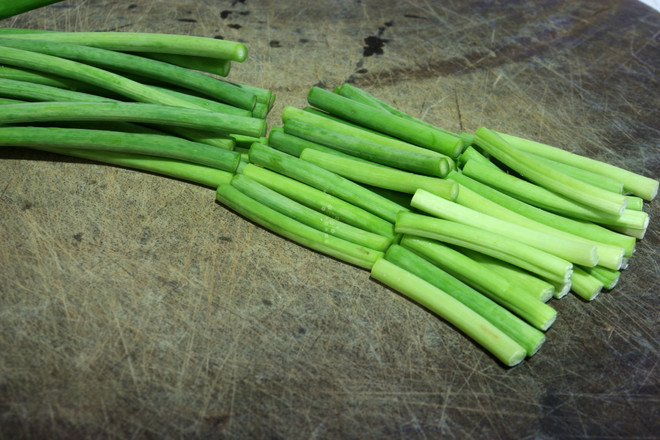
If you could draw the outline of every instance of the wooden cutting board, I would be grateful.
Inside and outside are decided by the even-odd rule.
[[[617,287],[589,304],[572,295],[549,303],[560,312],[539,354],[512,369],[505,368],[445,322],[369,278],[368,272],[312,252],[261,228],[216,203],[214,190],[159,176],[49,154],[5,148],[0,157],[0,438],[343,438],[652,438],[660,433],[659,339],[658,202],[645,205],[652,223]],[[542,141],[621,166],[656,179],[660,177],[659,71],[660,67],[660,14],[634,1],[347,1],[69,0],[1,22],[2,26],[71,31],[133,31],[187,34],[243,41],[251,51],[246,62],[233,67],[229,79],[271,89],[279,96],[268,125],[278,125],[284,106],[304,107],[306,92],[314,85],[331,88],[348,81],[406,111],[449,130],[472,131],[482,125]]]

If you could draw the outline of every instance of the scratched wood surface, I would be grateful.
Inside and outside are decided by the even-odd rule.
[[[560,314],[539,354],[508,370],[447,324],[369,278],[368,273],[297,246],[245,220],[215,202],[213,190],[172,179],[44,153],[4,149],[0,153],[0,438],[263,438],[267,439],[358,438],[655,438],[660,432],[659,319],[658,202],[647,205],[652,225],[616,289],[587,304],[573,295],[551,303]],[[239,40],[251,50],[247,62],[232,69],[230,79],[273,89],[279,97],[268,124],[277,125],[284,105],[303,106],[310,86],[334,87],[347,80],[410,112],[448,129],[471,131],[482,125],[542,140],[660,179],[660,69],[660,14],[631,0],[571,1],[353,1],[70,0],[0,22],[4,26],[74,31],[112,30],[179,33]]]

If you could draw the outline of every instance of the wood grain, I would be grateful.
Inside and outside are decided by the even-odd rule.
[[[0,438],[539,438],[655,438],[660,431],[659,320],[658,203],[646,204],[652,224],[618,286],[589,304],[572,295],[551,303],[560,314],[539,354],[517,367],[508,370],[444,322],[370,279],[366,272],[302,248],[247,221],[217,204],[212,190],[171,179],[54,155],[6,148],[0,156]],[[633,1],[352,1],[69,0],[1,22],[2,26],[78,31],[102,30],[164,32],[225,38],[245,42],[250,52],[247,62],[233,68],[229,79],[274,89],[279,99],[267,122],[277,126],[284,105],[303,107],[310,86],[334,87],[348,80],[402,109],[448,129],[472,131],[481,125],[541,140],[660,179],[660,83],[660,14]]]

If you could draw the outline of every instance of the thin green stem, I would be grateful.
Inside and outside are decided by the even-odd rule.
[[[305,161],[315,164],[320,167],[331,171],[353,181],[391,190],[412,194],[418,189],[422,188],[441,197],[454,200],[458,192],[458,186],[452,181],[413,173],[373,163],[367,163],[346,157],[326,153],[311,149],[302,151],[300,158]]]
[[[308,207],[361,229],[392,239],[394,238],[394,231],[393,224],[353,204],[304,183],[265,168],[251,164],[246,164],[241,171],[241,173],[282,194]]]
[[[461,153],[464,147],[463,141],[459,137],[411,120],[406,119],[361,103],[317,87],[311,87],[307,97],[309,104],[345,119],[375,130],[382,132],[420,146],[446,155],[455,158]]]
[[[117,121],[143,123],[190,128],[191,129],[223,134],[234,133],[252,136],[263,136],[266,132],[266,122],[256,118],[218,113],[209,111],[153,104],[126,102],[30,102],[4,106],[0,116],[0,123],[5,124],[37,122],[68,121]]]
[[[232,185],[248,196],[265,205],[302,223],[312,227],[320,231],[375,250],[384,251],[391,243],[392,239],[366,231],[335,219],[325,214],[310,208],[280,193],[275,191],[243,174],[237,174],[232,181]]]
[[[26,40],[14,38],[0,38],[0,46],[4,47],[3,52],[10,48],[18,49],[66,59],[96,66],[113,71],[118,70],[123,72],[157,80],[180,87],[184,87],[207,95],[222,102],[230,104],[243,109],[253,110],[257,96],[234,85],[202,73],[167,63],[130,54],[75,44],[56,42],[47,42],[36,40]],[[61,73],[52,69],[52,73]],[[31,68],[30,66],[20,66]]]
[[[286,154],[267,146],[256,143],[250,147],[250,161],[305,183],[323,191],[327,192],[377,215],[386,220],[393,223],[397,213],[403,210],[401,206],[335,173],[311,163]]]
[[[450,173],[450,179],[480,195],[494,203],[534,221],[598,243],[605,243],[617,247],[623,248],[627,257],[631,256],[635,248],[635,238],[614,232],[601,226],[586,221],[576,220],[544,210],[508,195],[463,173]],[[459,195],[457,199],[465,200],[459,188]]]
[[[343,121],[330,115],[325,115],[321,112],[315,109],[309,109],[301,110],[287,105],[282,112],[282,120],[285,124],[290,120],[295,120],[308,123],[312,125],[348,135],[360,139],[405,150],[440,156],[441,157],[449,157],[445,155],[392,137],[351,123],[347,121]],[[454,166],[452,159],[452,167]]]
[[[511,238],[464,224],[410,212],[403,212],[398,214],[395,224],[395,232],[428,238],[478,251],[507,262],[532,272],[549,281],[564,282],[569,281],[572,266],[570,262]]]
[[[0,127],[0,146],[38,148],[42,147],[53,148],[72,148],[134,153],[175,159],[213,167],[225,171],[234,172],[240,159],[240,154],[232,151],[221,149],[208,145],[189,141],[172,136],[153,134],[121,132],[117,131],[53,127],[10,126],[12,127]]]
[[[523,287],[519,290],[523,291],[539,301],[546,302],[552,298],[554,293],[554,285],[516,266],[507,263],[484,254],[467,249],[461,249],[461,252],[473,260],[477,262],[503,277],[513,285]]]
[[[512,146],[496,133],[484,127],[480,127],[475,133],[475,143],[507,166],[534,183],[579,203],[611,215],[621,215],[625,207],[627,200],[623,195],[613,193],[580,181],[545,165]]]
[[[646,200],[653,200],[658,191],[659,182],[656,180],[607,163],[583,156],[552,146],[522,138],[502,133],[498,134],[516,148],[523,151],[536,154],[550,159],[577,167],[610,177],[622,182],[625,190]]]
[[[163,157],[151,156],[114,151],[38,147],[38,149],[65,155],[87,159],[95,161],[153,173],[192,182],[215,189],[222,183],[229,183],[233,177],[233,173],[202,165]]]
[[[491,299],[514,313],[539,330],[544,331],[548,329],[556,319],[557,313],[552,307],[534,298],[523,291],[526,286],[517,286],[493,271],[468,257],[462,253],[434,240],[412,235],[405,234],[400,241],[400,245],[413,251],[472,287],[478,290]]]
[[[486,319],[524,348],[529,357],[538,351],[545,340],[544,333],[525,322],[508,310],[424,258],[405,247],[398,245],[393,245],[385,252],[385,259],[423,279],[455,298]]]
[[[335,258],[370,270],[376,260],[382,257],[382,252],[367,248],[336,237],[320,231],[291,218],[249,197],[230,184],[222,184],[217,188],[216,199],[229,208],[273,232],[304,246]]]
[[[574,201],[535,184],[502,171],[497,171],[478,162],[468,161],[463,168],[463,174],[510,195],[520,200],[538,207],[561,215],[610,226],[617,226],[644,229],[648,226],[648,214],[642,211],[624,209],[621,215],[614,215],[606,213]]]
[[[120,32],[34,32],[30,30],[23,32],[15,30],[11,33],[3,33],[3,37],[8,37],[20,39],[45,41],[51,43],[67,43],[83,45],[115,51],[132,52],[142,52],[185,55],[190,56],[207,57],[242,62],[247,58],[248,50],[244,44],[228,40],[216,39],[205,37],[157,33]]]
[[[428,214],[441,218],[468,225],[502,235],[506,237],[515,237],[515,240],[522,242],[571,262],[588,266],[594,266],[598,263],[596,246],[577,240],[570,239],[563,236],[536,230],[494,217],[445,199],[422,189],[418,189],[412,199],[411,205],[416,208]]]
[[[533,230],[550,234],[554,236],[559,236],[574,241],[578,241],[590,246],[595,246],[598,264],[617,269],[621,267],[622,262],[625,251],[622,247],[596,241],[561,230],[529,218],[495,202],[481,195],[464,185],[460,185],[456,203],[480,212]],[[464,176],[457,172],[451,172],[448,178],[457,182],[463,182],[470,178]]]
[[[620,271],[604,268],[600,266],[597,266],[592,268],[588,267],[581,267],[585,272],[599,280],[603,284],[606,289],[610,290],[614,288],[618,282],[620,278]]]
[[[0,2],[0,20],[4,19],[35,9],[61,1],[62,0],[13,0],[9,1],[4,1]]]
[[[492,354],[507,366],[513,366],[519,364],[525,358],[526,352],[524,348],[483,317],[462,303],[435,286],[392,263],[387,260],[380,258],[373,266],[371,270],[372,277],[406,296],[449,322]]]
[[[593,276],[578,266],[575,266],[571,276],[572,290],[575,293],[581,298],[587,301],[593,301],[600,293],[605,285],[601,282],[597,277]]]
[[[440,156],[408,151],[368,141],[301,121],[291,120],[284,124],[285,133],[314,142],[350,155],[384,165],[415,173],[439,177],[443,177],[449,172],[450,162],[445,158]]]

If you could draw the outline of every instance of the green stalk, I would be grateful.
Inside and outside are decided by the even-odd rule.
[[[541,156],[528,153],[529,156],[541,163],[581,181],[596,186],[605,190],[619,194],[623,194],[624,192],[623,183],[615,180],[609,177],[594,173],[593,172],[559,162],[554,161]]]
[[[55,101],[64,102],[68,101],[87,102],[111,102],[115,100],[101,96],[64,89],[57,87],[24,81],[2,78],[0,81],[0,96],[9,97],[30,101]]]
[[[216,199],[239,214],[271,231],[295,242],[301,245],[338,259],[363,268],[370,269],[376,261],[383,256],[382,252],[364,247],[322,232],[289,217],[249,197],[230,184],[222,184],[217,188]]]
[[[464,224],[409,212],[398,213],[395,225],[395,232],[428,238],[478,251],[522,268],[534,273],[549,281],[564,282],[569,280],[572,269],[572,264],[565,260],[511,238]]]
[[[132,169],[140,170],[192,182],[215,189],[222,183],[230,183],[233,173],[202,165],[163,157],[151,156],[114,151],[38,147],[38,149],[51,152],[110,164]]]
[[[317,87],[311,87],[307,99],[309,104],[345,119],[375,130],[385,133],[414,144],[448,156],[454,158],[460,154],[464,147],[463,140],[456,136],[411,120],[406,119],[344,97]]]
[[[0,123],[5,124],[37,122],[68,121],[117,121],[143,123],[182,127],[214,133],[235,133],[252,136],[263,136],[266,132],[266,124],[264,120],[249,117],[224,114],[201,110],[153,104],[126,102],[30,102],[4,106],[0,118]]]
[[[589,268],[581,267],[585,272],[599,280],[603,284],[606,289],[610,290],[614,288],[618,282],[620,278],[620,271],[613,270],[601,267],[602,266],[595,266],[597,267]]]
[[[287,176],[303,182],[316,188],[327,192],[364,209],[392,223],[395,219],[397,214],[403,207],[339,175],[311,163],[278,151],[270,147],[256,143],[250,147],[250,162],[260,165]]]
[[[0,2],[0,20],[12,17],[19,14],[35,9],[61,1],[62,0],[8,0]]]
[[[557,313],[553,308],[524,292],[525,286],[514,285],[496,273],[458,251],[433,240],[406,234],[401,240],[400,244],[428,260],[435,265],[448,272],[465,283],[480,291],[491,299],[509,310],[539,330],[544,331],[548,329],[556,319]]]
[[[625,256],[630,257],[635,249],[635,238],[614,232],[600,226],[584,221],[572,219],[549,212],[510,196],[492,187],[461,173],[451,173],[449,178],[454,181],[493,202],[503,207],[539,223],[600,243],[604,243],[625,249]],[[457,199],[461,199],[461,192],[459,188],[459,195]]]
[[[386,135],[349,123],[340,121],[335,118],[327,116],[322,116],[319,112],[312,109],[301,110],[287,105],[282,112],[282,120],[285,124],[290,120],[295,120],[308,123],[312,125],[348,135],[354,137],[379,144],[402,149],[407,151],[411,151],[434,155],[441,157],[448,157],[445,155]]]
[[[471,309],[481,316],[485,318],[500,330],[519,344],[525,349],[528,356],[534,355],[540,348],[545,341],[544,333],[530,325],[506,309],[424,258],[404,247],[399,245],[392,245],[385,254],[385,259],[391,262],[426,281],[445,292]]]
[[[589,274],[578,266],[575,266],[571,275],[572,289],[573,292],[586,301],[593,301],[600,293],[605,285],[596,277]]]
[[[525,286],[521,290],[538,300],[543,302],[547,302],[553,297],[554,291],[554,285],[516,266],[507,263],[484,254],[467,249],[460,249],[465,255],[496,273],[507,280],[513,285],[520,286]]]
[[[498,134],[516,148],[523,151],[539,155],[553,160],[601,174],[622,182],[625,190],[637,196],[649,201],[654,199],[657,194],[659,183],[658,181],[604,162],[578,155],[549,145],[502,133]]]
[[[0,102],[2,105],[19,103],[25,102],[24,101],[8,98],[0,98]]]
[[[457,159],[458,165],[461,169],[468,161],[474,161],[490,167],[495,170],[500,171],[502,170],[482,154],[475,148],[470,144]]]
[[[455,202],[463,206],[502,220],[508,222],[512,223],[537,231],[561,237],[573,241],[578,241],[586,245],[595,247],[598,264],[615,269],[620,269],[625,251],[622,247],[594,241],[580,236],[578,236],[533,220],[511,210],[499,204],[494,202],[463,185],[460,185],[458,195]],[[456,172],[452,172],[448,177],[449,179],[457,182],[469,178],[462,176]]]
[[[33,70],[7,65],[0,65],[0,78],[50,86],[68,90],[106,97],[115,99],[122,97],[105,89],[87,83],[57,75],[50,74],[46,72]]]
[[[330,194],[301,182],[253,164],[246,164],[241,173],[282,194],[310,208],[358,228],[392,239],[394,238],[393,224],[367,211]]]
[[[296,120],[289,120],[284,125],[285,133],[338,150],[344,153],[377,163],[415,173],[439,177],[444,177],[449,171],[450,165],[448,159],[439,156],[402,150],[397,148],[371,142]]]
[[[125,97],[141,102],[187,107],[191,106],[187,102],[177,99],[139,83],[105,70],[78,62],[54,56],[8,47],[3,47],[0,51],[0,62],[40,72],[47,72],[109,90]]]
[[[218,76],[227,77],[231,69],[231,60],[187,55],[145,52],[134,52],[133,54],[172,64],[190,69],[213,74]],[[81,42],[80,44],[85,44]]]
[[[535,160],[525,153],[511,146],[494,132],[482,126],[475,133],[475,140],[476,144],[510,168],[536,184],[595,210],[617,216],[622,214],[627,201],[623,195],[613,193],[580,181],[545,165]]]
[[[392,106],[370,94],[364,90],[347,83],[343,83],[343,84],[335,88],[333,92],[345,97],[362,103],[378,109],[386,111],[391,114],[426,126],[432,129],[440,131],[458,138],[463,137],[458,134],[452,132],[435,126],[434,125],[417,118]],[[472,141],[471,136],[469,136],[464,138],[464,144],[469,145]]]
[[[458,187],[454,182],[443,179],[408,172],[378,164],[364,162],[349,158],[326,153],[312,149],[301,152],[300,159],[315,164],[320,167],[331,171],[353,181],[391,190],[412,194],[420,187],[441,197],[453,200],[457,195]]]
[[[307,148],[316,149],[329,153],[338,152],[337,150],[318,144],[284,132],[283,127],[275,126],[271,128],[268,137],[268,145],[280,151],[294,156],[299,157],[303,150]]]
[[[594,266],[598,263],[596,246],[578,240],[574,240],[558,235],[536,230],[494,217],[445,199],[422,189],[418,189],[412,199],[411,206],[433,216],[475,227],[507,237],[515,237],[516,240],[559,257],[570,262],[587,266]]]
[[[5,63],[24,68],[48,72],[105,89],[136,101],[141,102],[183,107],[188,108],[198,108],[188,100],[184,100],[122,76],[85,64],[54,56],[8,47],[3,47],[0,51],[0,63]],[[232,143],[228,144],[226,138],[208,135],[183,128],[173,128],[169,130],[194,141],[204,143],[225,149],[231,147]]]
[[[18,49],[70,60],[101,67],[112,71],[117,70],[127,73],[141,76],[199,92],[221,101],[243,109],[252,110],[256,102],[255,95],[231,84],[202,73],[167,63],[121,52],[74,44],[63,43],[54,41],[26,40],[15,38],[0,38],[0,46],[4,47],[3,52],[10,48]],[[21,67],[33,68],[34,67],[21,65]],[[61,74],[57,71],[52,70],[56,74]]]
[[[22,126],[18,127],[0,127],[0,146],[38,148],[42,147],[53,148],[71,148],[86,149],[133,153],[170,158],[205,165],[226,171],[233,172],[238,164],[240,154],[208,145],[189,141],[172,136],[153,134],[135,133],[101,130],[53,127],[41,127]]]
[[[151,85],[149,86],[159,91],[189,102],[197,108],[215,112],[248,117],[252,116],[252,112],[248,110],[239,108],[228,104],[211,99],[206,98],[189,93],[183,89],[172,89],[165,87]]]
[[[248,51],[244,44],[228,40],[216,39],[205,37],[157,33],[119,32],[48,32],[27,30],[27,32],[22,32],[15,30],[11,33],[3,33],[2,37],[30,40],[37,40],[52,43],[66,43],[83,45],[115,51],[132,52],[142,52],[184,55],[188,56],[207,57],[242,62],[247,58]]]
[[[381,258],[373,265],[370,276],[406,296],[446,320],[488,351],[507,366],[514,366],[520,363],[525,358],[526,350],[487,320],[477,313],[440,289],[394,264]]]
[[[560,283],[552,283],[554,286],[554,292],[553,297],[556,299],[560,299],[566,296],[570,291],[572,286],[572,282],[569,280],[568,282]]]
[[[369,232],[337,220],[327,215],[305,206],[275,191],[243,174],[234,175],[231,183],[244,194],[269,207],[300,222],[323,232],[371,249],[383,251],[391,244],[392,240],[380,235]]]
[[[476,162],[468,161],[463,168],[463,173],[467,176],[477,180],[523,201],[543,209],[551,211],[561,215],[588,221],[609,226],[615,226],[645,229],[649,224],[648,214],[642,211],[624,209],[621,215],[612,215],[589,207],[562,196],[535,184],[506,173],[502,171],[496,171],[491,168]]]

